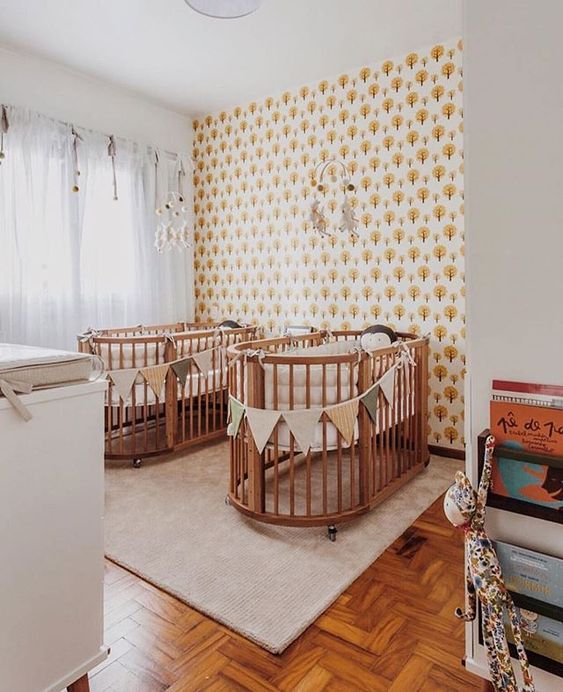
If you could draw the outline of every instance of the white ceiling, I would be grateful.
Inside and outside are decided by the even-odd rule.
[[[360,65],[399,55],[461,34],[461,0],[266,0],[256,14],[238,20],[213,20],[197,14],[181,0],[0,0],[0,44],[48,58],[74,69],[145,95],[172,109],[192,115],[206,113],[320,79]]]

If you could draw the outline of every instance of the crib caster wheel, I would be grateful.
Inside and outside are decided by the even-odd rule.
[[[330,525],[327,530],[328,532],[328,537],[331,542],[335,542],[336,538],[337,530],[336,526],[332,525]]]
[[[226,506],[230,506],[230,500],[228,495],[226,495],[224,499],[224,502]]]
[[[132,464],[134,468],[140,468],[141,466],[142,461],[140,458],[136,458],[135,460],[134,458]]]

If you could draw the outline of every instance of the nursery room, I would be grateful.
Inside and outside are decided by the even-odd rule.
[[[551,0],[134,0],[0,1],[0,692],[321,691],[560,691],[563,665],[563,373],[558,363],[563,329],[559,306],[563,241],[560,63],[563,6]]]

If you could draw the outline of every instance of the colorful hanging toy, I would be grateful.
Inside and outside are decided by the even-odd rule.
[[[504,583],[500,565],[492,543],[485,531],[485,508],[491,475],[491,466],[496,439],[490,435],[486,441],[482,475],[477,494],[464,472],[456,472],[454,484],[447,491],[444,500],[444,511],[447,518],[454,526],[463,528],[465,533],[466,561],[466,581],[468,606],[465,612],[457,608],[454,615],[465,621],[473,621],[476,616],[477,598],[481,606],[483,639],[493,686],[497,692],[519,692],[512,664],[504,623],[504,608],[507,612],[524,680],[523,692],[534,692],[534,686],[525,649],[522,642],[520,620],[512,599]]]

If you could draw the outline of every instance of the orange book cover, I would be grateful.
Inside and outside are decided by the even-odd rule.
[[[545,406],[498,400],[492,400],[490,406],[490,429],[495,436],[498,444],[517,450],[550,455],[563,456],[563,409]],[[508,456],[493,459],[491,490],[493,494],[502,496],[563,512],[563,468],[547,465],[540,460],[536,463],[515,461]]]
[[[507,444],[534,453],[557,455],[563,456],[563,409],[492,400],[490,406],[490,414],[491,432],[495,437],[498,444]]]

